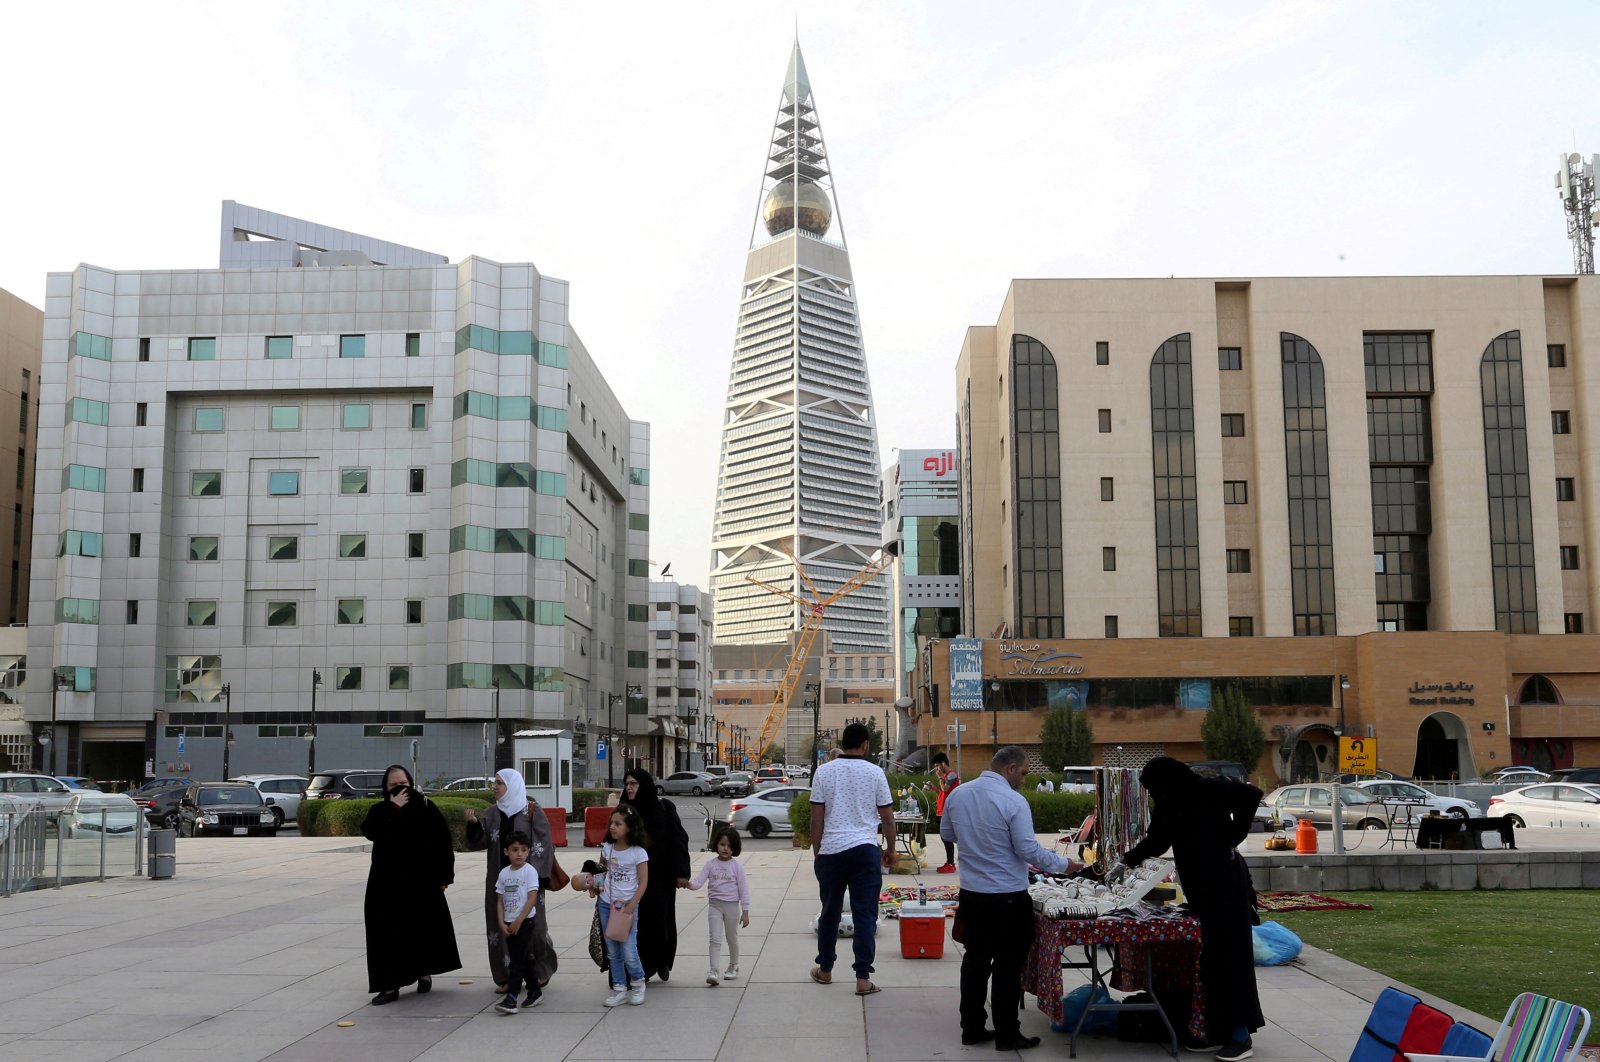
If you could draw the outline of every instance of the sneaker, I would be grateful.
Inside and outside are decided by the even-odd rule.
[[[1245,1040],[1232,1042],[1216,1054],[1215,1058],[1221,1062],[1235,1062],[1239,1060],[1247,1059],[1253,1057],[1253,1046],[1250,1038],[1246,1036]]]
[[[626,986],[613,985],[611,993],[604,1002],[605,1007],[616,1007],[628,1002],[629,994]]]
[[[645,1000],[645,994],[646,986],[644,981],[630,983],[627,999],[628,1004],[635,1006],[642,1005]]]
[[[538,1006],[542,1001],[542,992],[537,986],[529,987],[526,997],[521,1004],[521,1009],[530,1009]]]
[[[1186,1051],[1197,1053],[1213,1053],[1221,1050],[1224,1045],[1203,1039],[1194,1039],[1180,1034],[1180,1044]]]
[[[723,974],[723,978],[730,981],[735,980],[739,973],[739,968],[735,965],[727,968]]]
[[[721,980],[721,975],[714,967],[708,971],[706,978],[706,985],[715,987],[719,985]]]
[[[519,1007],[515,994],[508,992],[497,1004],[496,1002],[494,1009],[503,1014],[510,1015],[518,1013]]]
[[[944,874],[956,873],[956,866],[952,863],[947,863],[937,867],[937,873]]]

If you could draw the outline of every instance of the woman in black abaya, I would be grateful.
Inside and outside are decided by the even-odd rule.
[[[1201,978],[1205,987],[1207,1042],[1193,1049],[1219,1047],[1218,1060],[1250,1058],[1250,1034],[1264,1025],[1254,973],[1252,926],[1256,921],[1255,894],[1248,869],[1237,850],[1248,834],[1263,793],[1256,787],[1228,779],[1199,777],[1185,764],[1166,756],[1150,761],[1141,772],[1140,782],[1152,797],[1149,828],[1145,838],[1126,853],[1125,862],[1131,867],[1171,849],[1188,906],[1201,923]]]
[[[454,856],[450,833],[441,813],[416,790],[407,768],[395,764],[385,772],[384,799],[370,810],[362,825],[362,834],[374,843],[364,903],[369,991],[376,992],[371,1004],[383,1005],[397,1000],[400,988],[415,983],[420,994],[432,990],[432,976],[461,968],[445,891],[453,881]]]
[[[677,938],[675,907],[678,886],[690,880],[690,860],[687,835],[672,804],[658,795],[655,779],[643,768],[633,768],[625,773],[623,800],[639,810],[650,842],[646,847],[651,868],[645,894],[639,905],[637,941],[640,959],[647,978],[657,976],[663,981],[669,980],[676,954]]]

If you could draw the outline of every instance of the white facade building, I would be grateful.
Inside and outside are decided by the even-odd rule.
[[[524,264],[444,257],[230,203],[224,205],[220,270],[113,271],[85,265],[49,277],[39,409],[39,461],[28,661],[34,673],[60,675],[57,705],[69,771],[116,779],[175,772],[220,776],[224,725],[232,724],[231,773],[379,766],[416,757],[424,779],[481,773],[491,721],[583,724],[631,682],[643,681],[644,622],[629,625],[627,605],[647,598],[649,428],[629,419],[567,321],[567,284]],[[38,727],[51,719],[50,682],[30,682],[26,717]]]
[[[697,768],[715,760],[707,758],[707,745],[714,742],[707,729],[710,711],[712,619],[711,596],[694,585],[667,581],[651,581],[649,588],[651,613],[649,623],[651,675],[647,688],[650,764],[658,774]]]

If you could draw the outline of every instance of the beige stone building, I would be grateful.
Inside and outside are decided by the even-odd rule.
[[[43,321],[43,311],[0,289],[0,400],[15,425],[16,475],[0,477],[0,511],[9,515],[9,533],[0,533],[0,608],[8,623],[25,623],[28,618],[28,582],[33,513],[37,385],[40,368]]]
[[[1512,762],[1600,762],[1600,638],[1595,638],[1600,514],[1600,277],[1492,277],[1014,280],[994,325],[970,328],[957,365],[958,442],[962,464],[963,622],[968,635],[990,636],[979,657],[957,652],[958,681],[936,722],[933,701],[951,678],[948,645],[926,647],[919,662],[919,741],[944,744],[951,695],[971,707],[979,696],[999,722],[969,728],[968,739],[1034,740],[1022,718],[1052,704],[1088,705],[1102,751],[1198,755],[1199,709],[1219,682],[1244,684],[1288,753],[1262,766],[1325,765],[1342,700],[1346,733],[1379,737],[1382,766],[1407,774],[1462,774]]]

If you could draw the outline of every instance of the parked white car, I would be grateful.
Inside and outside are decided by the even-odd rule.
[[[150,828],[141,808],[127,794],[108,794],[92,791],[84,791],[73,794],[62,813],[66,837],[71,838],[100,838],[103,832],[108,839],[129,838],[133,836],[136,827],[142,823],[146,832]]]
[[[1482,809],[1474,802],[1459,798],[1438,795],[1412,782],[1378,779],[1358,782],[1357,786],[1387,804],[1419,804],[1428,809],[1460,818],[1474,818],[1483,816]]]
[[[480,776],[475,776],[455,779],[442,787],[440,792],[450,792],[488,790],[492,789],[493,779]]]
[[[1516,826],[1572,827],[1577,826],[1600,827],[1600,784],[1537,783],[1490,797],[1489,815],[1511,818]]]
[[[280,827],[286,822],[296,822],[298,809],[306,791],[308,779],[302,776],[260,774],[240,776],[230,780],[253,784],[262,795],[264,801],[269,801],[276,826]]]
[[[809,793],[809,787],[787,786],[773,786],[732,802],[727,822],[733,828],[754,838],[764,838],[774,833],[791,834],[793,829],[788,816],[789,806],[800,793]]]

